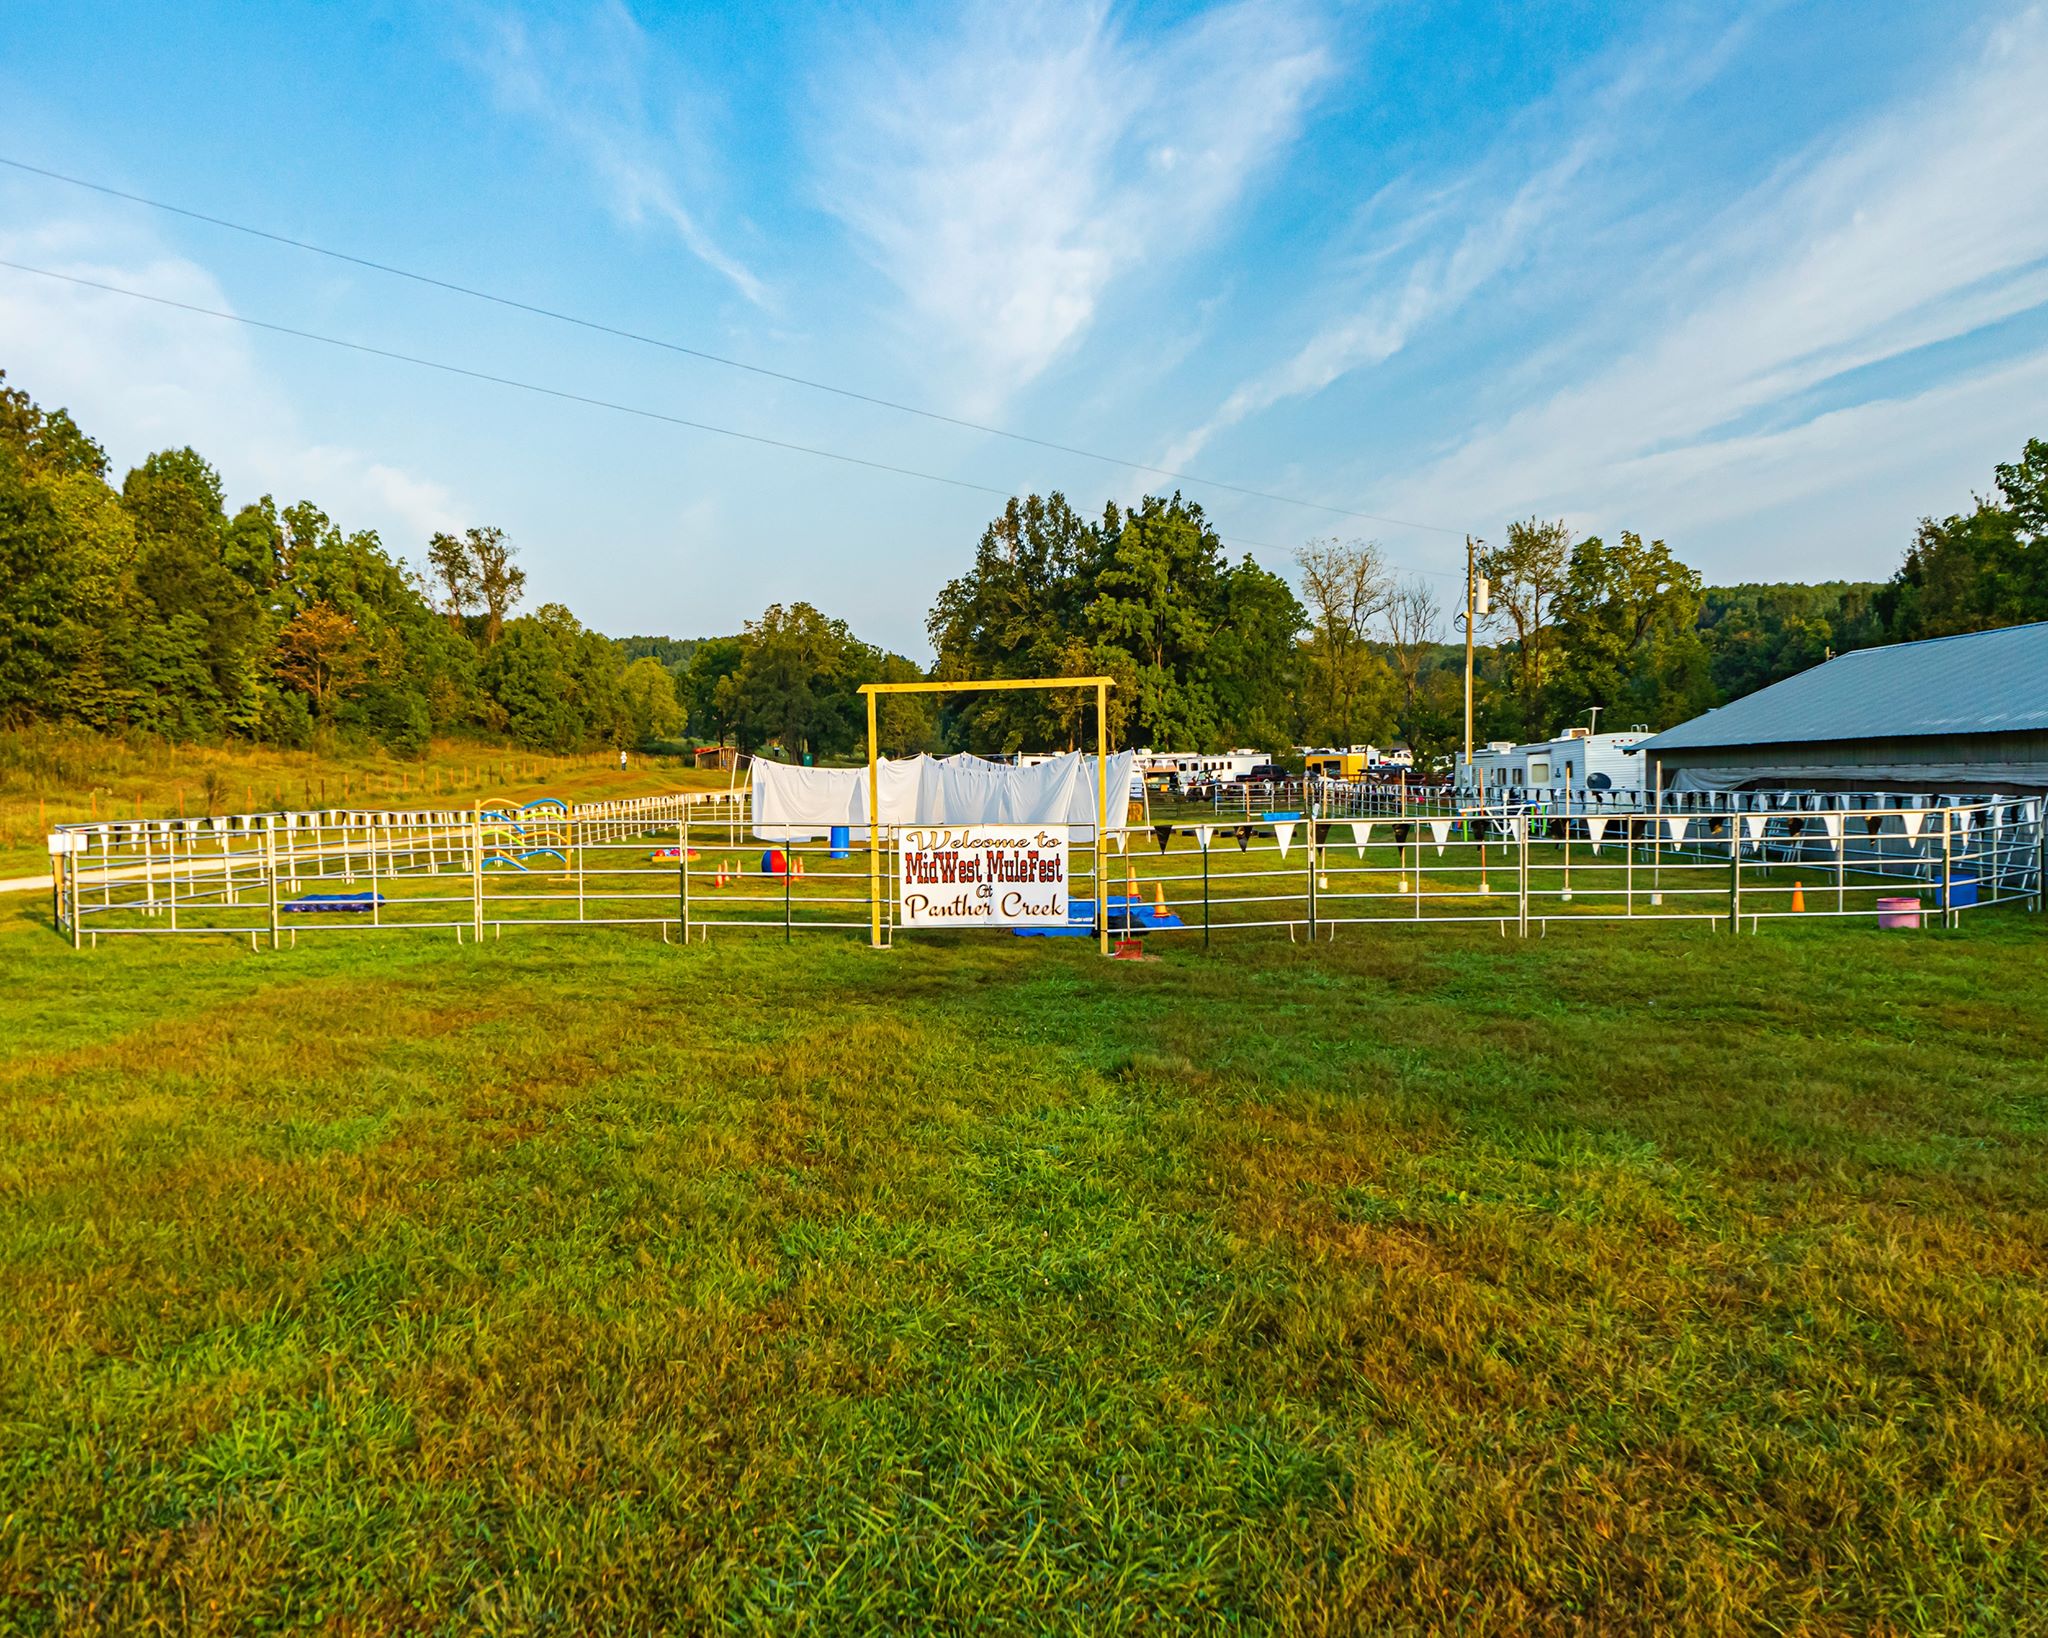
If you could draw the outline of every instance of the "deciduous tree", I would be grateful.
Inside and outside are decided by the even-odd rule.
[[[1491,585],[1491,623],[1513,631],[1517,661],[1517,693],[1521,702],[1522,733],[1533,736],[1546,730],[1542,720],[1546,635],[1555,602],[1562,590],[1572,535],[1563,520],[1547,521],[1533,519],[1509,524],[1505,543],[1480,554],[1479,567]]]

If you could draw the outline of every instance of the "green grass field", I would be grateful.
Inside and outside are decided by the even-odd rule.
[[[2048,928],[2003,910],[1943,934],[1814,921],[1735,941],[1680,927],[1568,930],[1525,942],[1474,929],[1357,931],[1311,951],[1269,934],[1105,964],[1082,942],[940,937],[873,954],[849,939],[730,934],[685,950],[636,933],[519,931],[478,947],[412,935],[313,940],[274,956],[222,941],[122,941],[74,956],[33,897],[7,901],[0,953],[0,1627],[7,1630],[1056,1631],[2028,1630],[2048,1606]]]

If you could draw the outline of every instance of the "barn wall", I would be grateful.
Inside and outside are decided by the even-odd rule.
[[[2032,792],[2048,790],[2048,733],[2029,732],[1749,745],[1673,750],[1655,756],[1665,788],[1707,790],[1783,787],[1820,789]]]

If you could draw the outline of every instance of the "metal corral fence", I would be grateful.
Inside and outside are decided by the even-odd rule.
[[[627,798],[573,805],[550,797],[525,804],[449,809],[293,811],[181,819],[108,821],[60,827],[51,837],[53,916],[75,945],[113,935],[228,934],[277,947],[300,933],[381,929],[438,930],[476,939],[507,926],[573,924],[677,926],[682,920],[684,836],[736,844],[744,833],[745,793],[709,792]]]
[[[2044,829],[2039,797],[1940,798],[1799,793],[1666,799],[1663,809],[1580,810],[1562,798],[1482,808],[1329,816],[1311,792],[1307,811],[1161,821],[1126,833],[1109,857],[1107,911],[1112,931],[1170,938],[1284,930],[1293,938],[1336,937],[1342,927],[1476,923],[1506,934],[1642,920],[1689,921],[1741,932],[1783,916],[1855,918],[1891,926],[1956,925],[1966,913],[2005,903],[2042,908]],[[53,911],[75,945],[115,935],[225,934],[276,947],[309,933],[380,930],[438,931],[476,940],[521,926],[644,926],[683,939],[731,933],[868,932],[870,877],[866,842],[761,842],[748,837],[744,794],[697,793],[588,804],[394,812],[332,811],[68,826],[53,838]],[[1096,913],[1092,847],[1077,844],[1071,855],[1072,935],[1086,936]],[[882,860],[884,937],[898,931],[894,858]]]

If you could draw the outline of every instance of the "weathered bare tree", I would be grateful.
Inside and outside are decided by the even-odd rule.
[[[1435,591],[1421,576],[1410,576],[1394,587],[1386,598],[1382,615],[1390,657],[1401,684],[1404,711],[1413,708],[1418,689],[1421,667],[1429,647],[1439,639],[1442,608]]]
[[[1373,657],[1367,647],[1370,628],[1385,606],[1392,583],[1379,545],[1369,541],[1343,542],[1331,538],[1309,542],[1294,553],[1311,622],[1309,654],[1325,731],[1344,744],[1354,741],[1361,699]]]

